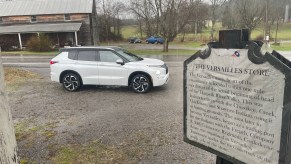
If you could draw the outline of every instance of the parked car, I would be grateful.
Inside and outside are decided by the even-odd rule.
[[[152,43],[153,44],[157,43],[162,44],[164,43],[164,39],[160,37],[156,37],[152,36],[146,39],[147,44],[148,43]]]
[[[142,43],[141,39],[137,37],[131,37],[128,39],[129,43]]]
[[[111,85],[128,86],[138,93],[145,93],[152,87],[161,86],[167,83],[169,78],[169,73],[167,65],[162,60],[147,58],[141,58],[119,47],[72,47],[61,49],[59,54],[50,61],[51,76],[51,80],[62,84],[65,89],[69,91],[76,91],[80,89],[82,85]]]

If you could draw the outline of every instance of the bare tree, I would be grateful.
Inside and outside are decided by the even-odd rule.
[[[163,49],[164,52],[168,52],[168,50],[169,42],[173,41],[176,36],[183,31],[185,27],[189,22],[191,15],[192,17],[193,5],[193,0],[187,1],[189,0],[164,0],[159,10],[161,14],[160,22],[161,26],[161,34],[165,40],[164,44]]]
[[[159,19],[159,16],[156,15],[159,14],[156,10],[156,7],[159,6],[158,3],[161,0],[157,0],[155,4],[152,0],[142,0],[138,1],[134,0],[131,0],[129,9],[133,12],[132,13],[138,17],[140,22],[140,31],[143,31],[141,26],[142,26],[143,23],[145,27],[144,30],[147,36],[157,35],[158,34],[156,28],[158,23],[160,22],[155,19]],[[154,25],[155,24],[157,25]]]
[[[228,0],[210,0],[211,6],[210,5],[211,11],[210,9],[211,15],[211,20],[212,24],[211,31],[211,41],[215,40],[214,39],[214,28],[218,18],[219,14],[217,14],[218,9],[222,8],[220,7]]]
[[[287,2],[282,1],[270,0],[269,2],[269,6],[272,6],[268,8],[269,17],[269,21],[270,19],[272,25],[276,24],[275,29],[275,43],[278,43],[278,38],[277,36],[280,24],[284,18],[284,14],[285,4]]]
[[[98,31],[99,31],[98,26],[97,11],[96,0],[93,0],[93,5],[92,18],[91,16],[92,22],[92,31],[93,45],[100,45],[100,43]]]
[[[222,26],[225,28],[229,29],[233,29],[236,25],[236,23],[234,17],[236,16],[232,15],[235,13],[232,11],[232,7],[231,4],[227,4],[224,9],[224,11],[222,17]]]
[[[118,1],[109,1],[103,0],[99,3],[98,7],[98,11],[99,11],[98,15],[98,19],[99,23],[98,25],[100,40],[101,40],[109,42],[111,40],[117,41],[117,40],[121,39],[121,20],[120,16],[123,11],[124,11],[125,7],[125,6],[122,2]]]
[[[17,146],[15,136],[11,113],[8,104],[6,95],[4,89],[4,73],[2,63],[0,57],[0,108],[0,158],[0,163],[3,164],[14,164],[18,163],[17,155],[16,150],[17,150]]]
[[[202,2],[202,0],[197,0],[192,3],[193,7],[191,8],[193,8],[190,20],[194,22],[194,28],[193,32],[196,34],[201,31],[204,26],[204,22],[209,18],[209,9],[208,4]]]
[[[236,7],[238,14],[241,28],[248,28],[250,31],[249,35],[250,34],[251,36],[251,32],[260,24],[263,19],[263,18],[265,11],[265,7],[266,6],[262,5],[262,1],[258,0],[238,0],[240,1],[235,1]]]
[[[145,33],[149,36],[157,35],[161,35],[165,40],[163,48],[163,51],[167,52],[169,43],[178,35],[176,34],[183,32],[184,27],[189,23],[190,18],[193,11],[193,6],[194,0],[143,0],[139,1],[133,0],[131,2],[130,8],[133,13],[144,22],[145,26]]]

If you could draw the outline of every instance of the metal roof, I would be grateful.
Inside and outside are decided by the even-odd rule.
[[[2,26],[1,26],[0,30],[0,34],[7,34],[24,33],[35,33],[40,32],[38,33],[61,32],[72,32],[79,31],[80,28],[82,23],[46,23],[44,24],[38,24],[20,25]]]
[[[0,2],[0,17],[7,16],[12,16],[31,15],[37,15],[54,14],[85,13],[92,13],[93,0],[28,0],[21,0],[19,1],[10,1]]]

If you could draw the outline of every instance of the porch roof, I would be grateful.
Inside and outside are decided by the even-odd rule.
[[[40,24],[18,25],[0,26],[0,34],[8,34],[25,33],[45,33],[64,32],[72,32],[79,31],[82,23],[47,23],[43,24]]]

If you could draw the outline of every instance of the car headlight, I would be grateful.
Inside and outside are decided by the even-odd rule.
[[[156,71],[156,75],[160,76],[161,75],[169,73],[168,72],[168,68],[166,64],[162,65],[148,65],[148,67],[156,68],[158,70],[154,70]]]
[[[163,68],[163,65],[148,65],[148,67],[154,67],[159,68]]]
[[[158,69],[156,72],[157,75],[160,75],[161,73],[160,69],[159,71]]]

